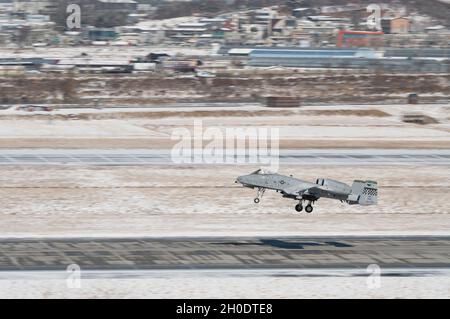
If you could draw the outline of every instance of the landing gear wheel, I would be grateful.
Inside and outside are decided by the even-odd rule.
[[[295,206],[295,210],[300,213],[301,212],[303,211],[303,206],[300,204],[298,204]]]
[[[312,213],[313,211],[313,206],[309,205],[307,207],[306,205],[305,211],[308,213]]]
[[[255,205],[260,203],[260,200],[263,196],[266,190],[265,188],[258,188],[257,196],[254,200]]]

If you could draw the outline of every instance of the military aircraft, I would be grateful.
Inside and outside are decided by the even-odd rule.
[[[378,188],[377,182],[355,180],[351,186],[341,182],[329,179],[317,179],[316,183],[312,183],[294,178],[293,176],[285,176],[275,173],[268,172],[261,169],[247,175],[238,177],[236,181],[246,187],[258,190],[257,197],[253,200],[257,205],[267,189],[276,191],[282,194],[283,197],[300,201],[295,207],[296,212],[302,212],[304,208],[307,213],[313,213],[313,204],[321,198],[326,198],[335,199],[353,205],[363,205],[365,206],[377,204]],[[304,201],[308,202],[307,207],[303,207]]]

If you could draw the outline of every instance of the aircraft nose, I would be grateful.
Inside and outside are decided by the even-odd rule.
[[[240,176],[236,179],[235,183],[241,183],[242,184],[244,180],[244,176]]]

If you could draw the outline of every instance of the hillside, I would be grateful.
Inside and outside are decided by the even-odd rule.
[[[276,0],[231,0],[227,1],[219,0],[201,0],[192,2],[178,1],[168,2],[160,6],[155,15],[159,19],[172,18],[182,16],[187,16],[195,14],[206,15],[216,15],[222,13],[229,12],[234,9],[257,8],[265,7],[273,5],[279,5],[288,9],[299,7],[314,7],[349,4],[348,0],[290,0],[286,1]],[[381,3],[405,5],[411,11],[417,11],[423,14],[428,15],[438,20],[443,24],[450,25],[450,21],[448,18],[450,15],[450,2],[440,0],[400,0],[394,1],[380,0],[376,3]],[[374,0],[354,0],[353,3],[368,4],[374,3]],[[141,0],[142,3],[147,1]]]

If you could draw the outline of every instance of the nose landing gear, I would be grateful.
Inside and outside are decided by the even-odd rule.
[[[258,188],[257,196],[254,200],[255,205],[260,203],[260,199],[262,198],[264,194],[266,189],[264,188]]]

